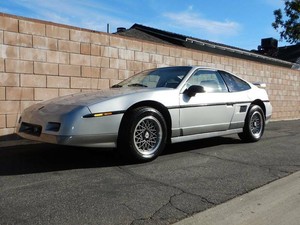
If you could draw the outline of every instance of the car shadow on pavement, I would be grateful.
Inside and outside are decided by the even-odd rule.
[[[165,150],[164,149],[163,155],[173,154],[177,153],[190,151],[198,149],[200,149],[204,151],[207,150],[206,148],[222,145],[227,145],[240,144],[243,142],[238,138],[233,137],[235,136],[229,136],[225,137],[218,137],[203,139],[201,139],[194,141],[183,142],[170,145],[169,144]]]
[[[33,173],[40,173],[44,172],[68,170],[72,169],[105,167],[117,165],[121,162],[113,151],[74,147],[54,145],[41,143],[42,144],[32,144],[0,148],[0,175],[13,175]]]
[[[2,147],[0,150],[0,176],[11,175],[17,175],[34,173],[38,173],[76,169],[93,168],[108,167],[128,165],[135,164],[135,163],[118,155],[116,150],[109,150],[74,147],[54,145],[41,143],[42,144],[34,144],[22,145],[7,147]],[[238,139],[223,137],[219,137],[215,138],[212,138],[176,144],[168,145],[162,155],[172,155],[181,152],[185,152],[198,149],[204,149],[208,147],[229,144],[234,144],[241,143]]]

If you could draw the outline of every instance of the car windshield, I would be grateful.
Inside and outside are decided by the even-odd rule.
[[[179,85],[182,80],[188,73],[191,69],[193,67],[189,67],[188,66],[184,67],[176,67],[160,68],[148,70],[144,71],[133,76],[111,87],[113,88],[132,87],[140,87],[157,88],[162,87],[175,88]]]

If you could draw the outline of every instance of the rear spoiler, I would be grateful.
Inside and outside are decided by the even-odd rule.
[[[267,84],[266,86],[266,83],[258,82],[254,82],[256,83],[251,83],[260,88],[266,88]]]

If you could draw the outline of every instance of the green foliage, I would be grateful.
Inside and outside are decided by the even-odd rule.
[[[280,35],[281,39],[284,39],[291,44],[300,42],[300,0],[285,0],[285,6],[284,10],[285,16],[283,14],[282,10],[278,9],[274,11],[275,20],[276,21],[272,23],[272,25],[276,30],[280,32]]]

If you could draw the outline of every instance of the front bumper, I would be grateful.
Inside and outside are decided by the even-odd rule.
[[[119,128],[123,114],[112,115],[100,117],[85,118],[83,116],[91,113],[87,107],[74,107],[66,106],[64,110],[64,106],[59,107],[59,112],[55,111],[47,111],[47,107],[33,107],[25,110],[21,116],[17,129],[17,134],[23,138],[41,142],[44,142],[63,145],[89,147],[95,147],[112,148],[116,147]]]
[[[78,135],[74,136],[68,135],[58,135],[48,134],[42,133],[38,136],[22,132],[18,132],[18,135],[26,139],[32,140],[40,142],[44,142],[54,144],[64,145],[71,146],[87,147],[108,148],[113,148],[117,147],[117,134],[110,134],[92,135],[88,135],[82,136]]]

